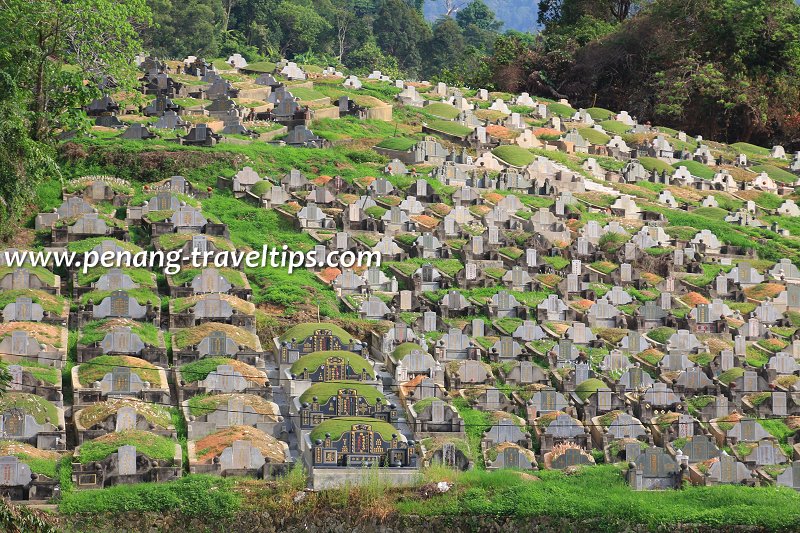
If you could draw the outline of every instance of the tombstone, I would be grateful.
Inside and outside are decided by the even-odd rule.
[[[562,470],[569,467],[587,464],[591,464],[591,460],[587,456],[582,450],[575,448],[568,448],[561,454],[554,458],[551,464],[552,468]]]
[[[621,282],[627,283],[632,281],[632,268],[631,264],[627,263],[621,263],[620,268]]]
[[[728,400],[726,396],[720,395],[715,396],[714,417],[717,418],[726,417],[729,413]]]
[[[788,416],[789,414],[787,407],[787,393],[780,391],[774,391],[771,396],[772,402],[772,412],[773,416]]]
[[[737,335],[734,339],[734,352],[736,356],[740,356],[742,357],[746,355],[746,341],[745,337],[741,335]]]
[[[800,490],[800,460],[795,460],[784,470],[785,471],[777,476],[777,484],[783,486],[795,489],[796,491]]]
[[[678,432],[678,438],[688,438],[694,436],[694,420],[691,416],[684,413],[679,416],[677,420]]]
[[[472,337],[484,337],[485,322],[481,319],[472,319]]]
[[[641,447],[639,442],[625,442],[625,462],[633,462],[642,452]]]
[[[572,293],[579,292],[580,288],[578,275],[574,274],[567,274],[567,292]]]
[[[22,390],[23,378],[23,370],[22,366],[18,365],[9,365],[6,369],[10,379],[9,384],[9,390],[14,391],[18,391]]]
[[[572,270],[572,274],[574,274],[578,276],[580,276],[582,271],[582,261],[580,260],[572,260],[571,262]]]
[[[757,466],[774,465],[778,463],[776,451],[772,441],[767,440],[763,440],[759,442],[758,446],[755,450],[755,462]]]
[[[127,406],[123,406],[117,410],[116,417],[115,432],[119,432],[129,430],[136,429],[137,425],[137,412],[133,407]]]
[[[471,281],[476,279],[477,277],[477,264],[471,262],[466,264],[466,280]]]
[[[580,424],[568,414],[560,414],[549,424],[545,431],[545,433],[559,439],[572,439],[579,436],[585,435],[584,427]]]
[[[233,397],[228,400],[227,408],[228,412],[228,426],[242,425],[244,422],[245,404],[242,398],[238,397]]]
[[[636,244],[631,242],[624,243],[624,257],[625,261],[635,261],[637,253],[637,248]]]
[[[137,454],[135,446],[128,445],[124,445],[119,447],[117,451],[118,467],[118,475],[123,476],[136,475],[136,456]]]
[[[21,461],[17,456],[4,456],[0,458],[0,487],[28,486],[31,482],[32,478],[32,473],[29,466]]]
[[[714,443],[713,439],[706,435],[695,435],[690,437],[682,451],[689,457],[689,462],[692,463],[702,462],[718,456],[719,450]]]
[[[436,331],[437,327],[437,314],[432,311],[428,311],[423,314],[423,327],[424,331],[429,332]]]
[[[635,439],[641,436],[645,436],[646,433],[641,423],[636,419],[627,413],[620,413],[612,422],[608,427],[608,434],[615,439],[633,438]]]
[[[730,350],[723,350],[720,354],[720,368],[722,372],[724,372],[734,367],[735,365],[734,353]]]
[[[530,249],[526,249],[526,264],[529,268],[537,266],[537,250],[528,248]]]
[[[529,403],[535,409],[537,416],[548,413],[563,410],[569,405],[565,397],[559,392],[552,388],[545,388],[533,394]]]
[[[588,380],[589,378],[589,371],[590,367],[589,363],[577,363],[575,366],[575,386],[576,386]]]
[[[758,374],[754,371],[745,371],[743,378],[743,390],[742,392],[746,394],[759,392],[758,381]]]

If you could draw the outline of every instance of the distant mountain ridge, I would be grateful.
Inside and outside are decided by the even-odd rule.
[[[487,6],[495,12],[496,17],[504,22],[503,31],[511,29],[524,32],[535,32],[541,27],[537,24],[538,8],[538,2],[530,0],[484,0]],[[426,19],[432,21],[445,14],[445,3],[441,0],[427,0],[424,5],[424,14]],[[469,3],[465,0],[462,7]]]

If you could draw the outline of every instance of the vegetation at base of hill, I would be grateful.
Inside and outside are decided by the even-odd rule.
[[[178,512],[186,516],[205,517],[213,519],[232,515],[241,506],[241,496],[232,490],[233,480],[210,475],[192,475],[181,479],[165,483],[144,483],[132,485],[120,485],[103,490],[73,491],[65,493],[59,505],[59,511],[64,514],[89,513],[93,514],[131,512]]]
[[[617,467],[611,464],[580,468],[577,473],[567,474],[561,471],[543,470],[535,473],[542,481],[527,481],[516,472],[505,470],[490,472],[475,470],[453,474],[454,490],[427,500],[410,499],[396,503],[400,513],[427,516],[491,515],[523,518],[558,517],[562,520],[591,520],[608,525],[617,524],[634,524],[651,528],[682,524],[704,525],[716,528],[728,525],[750,525],[773,529],[794,528],[800,519],[800,495],[790,489],[769,487],[755,488],[740,486],[688,487],[682,490],[632,492]],[[771,509],[782,509],[778,514]]]

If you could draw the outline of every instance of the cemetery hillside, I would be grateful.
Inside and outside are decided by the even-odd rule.
[[[0,341],[0,530],[13,532],[198,531],[799,531],[800,521],[800,5],[789,0],[542,0],[538,2],[455,0],[0,0]]]

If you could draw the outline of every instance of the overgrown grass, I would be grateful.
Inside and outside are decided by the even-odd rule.
[[[769,529],[795,529],[800,521],[800,495],[790,489],[769,487],[755,488],[740,486],[691,487],[678,491],[632,491],[625,482],[618,468],[612,465],[599,465],[581,469],[575,474],[547,470],[536,473],[542,482],[528,482],[512,471],[489,472],[474,470],[457,475],[454,490],[428,500],[411,499],[396,503],[400,513],[427,516],[453,516],[472,515],[525,518],[548,517],[568,521],[590,521],[592,530],[617,531],[642,526],[659,530],[669,525],[690,524],[720,528],[727,525],[758,526]]]
[[[209,475],[190,475],[182,479],[165,483],[143,483],[132,485],[120,485],[103,490],[73,491],[65,494],[59,505],[59,511],[66,514],[89,513],[158,512],[176,512],[189,516],[202,516],[210,519],[226,517],[235,513],[241,505],[241,498],[233,489],[233,480]]]

